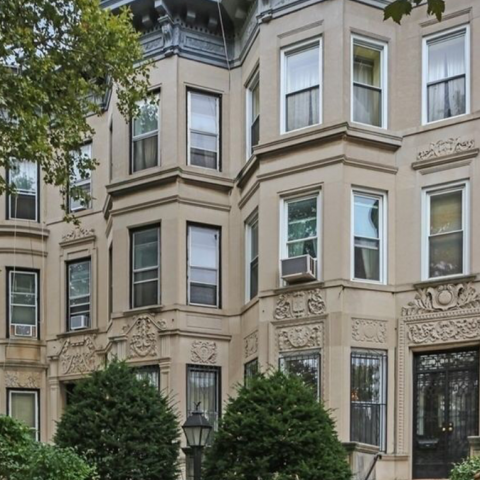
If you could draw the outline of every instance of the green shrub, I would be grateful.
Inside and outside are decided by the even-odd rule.
[[[476,456],[468,459],[460,463],[455,465],[451,473],[450,478],[452,480],[473,480],[475,474],[480,471],[480,456]]]

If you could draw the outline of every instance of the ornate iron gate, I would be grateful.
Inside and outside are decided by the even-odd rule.
[[[413,478],[448,478],[453,463],[459,462],[469,454],[468,436],[478,435],[479,371],[479,359],[478,350],[440,352],[424,353],[415,356],[414,395],[413,463]]]

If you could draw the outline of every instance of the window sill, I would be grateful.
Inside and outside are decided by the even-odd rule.
[[[155,314],[162,311],[163,309],[163,305],[161,304],[157,304],[159,305],[154,305],[142,307],[131,308],[126,310],[122,312],[122,317],[128,316],[132,316],[144,314]]]
[[[450,276],[446,276],[433,279],[427,279],[417,283],[413,284],[413,288],[424,288],[428,287],[433,286],[433,287],[449,283],[449,284],[453,284],[469,282],[476,280],[477,275],[473,274],[462,274],[460,275]]]
[[[247,302],[245,304],[241,309],[241,314],[243,314],[245,313],[252,308],[259,302],[259,298],[258,293],[256,296],[251,299]]]
[[[84,328],[86,329],[75,330],[63,332],[56,335],[57,338],[63,338],[79,336],[86,335],[98,334],[100,329],[96,328]]]

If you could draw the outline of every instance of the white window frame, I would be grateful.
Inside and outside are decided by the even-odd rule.
[[[281,91],[280,114],[280,130],[281,134],[296,132],[322,124],[323,120],[323,114],[322,110],[323,106],[323,49],[322,36],[285,47],[281,51]],[[287,73],[286,67],[287,63],[287,55],[304,50],[314,47],[312,46],[317,46],[319,53],[319,119],[318,123],[292,130],[287,131],[286,126],[287,119],[286,116],[286,95]]]
[[[71,325],[71,316],[72,318],[71,309],[71,302],[72,298],[70,294],[71,272],[71,266],[75,264],[89,262],[89,301],[88,303],[89,307],[88,311],[89,317],[89,325],[82,330],[92,328],[93,322],[93,299],[92,290],[93,292],[92,284],[93,280],[92,275],[92,261],[91,257],[87,257],[89,258],[85,258],[73,261],[67,263],[67,297],[68,301],[67,306],[67,332],[81,330],[83,329],[72,330]]]
[[[470,195],[469,180],[457,182],[425,188],[422,193],[422,247],[421,251],[422,257],[422,280],[430,280],[434,281],[449,278],[461,277],[469,274],[470,258]],[[463,268],[461,273],[457,274],[434,277],[429,277],[430,250],[429,252],[430,222],[430,198],[432,196],[453,191],[462,191],[462,220],[463,242]]]
[[[386,193],[369,189],[353,188],[351,192],[351,231],[350,238],[351,280],[357,282],[377,284],[387,284],[387,207],[388,209]],[[355,195],[359,195],[380,200],[379,205],[379,258],[380,264],[379,266],[380,280],[372,280],[357,278],[355,276]]]
[[[280,232],[280,248],[279,271],[281,276],[281,261],[288,258],[288,248],[287,244],[288,238],[288,205],[293,202],[315,198],[317,201],[317,249],[316,268],[315,276],[319,281],[321,278],[321,269],[323,265],[321,261],[322,255],[322,234],[323,232],[321,218],[322,218],[321,207],[321,190],[316,190],[309,192],[301,193],[283,198],[281,202],[280,213],[280,223],[281,227]],[[281,278],[282,285],[286,284]]]
[[[246,91],[246,158],[247,160],[253,155],[252,150],[251,128],[254,122],[251,121],[252,114],[253,110],[252,106],[253,102],[253,91],[257,86],[259,87],[260,78],[259,69],[257,68],[247,86]],[[260,117],[260,112],[257,117]]]
[[[30,326],[38,328],[39,319],[39,315],[38,300],[39,300],[38,289],[39,284],[38,281],[38,272],[31,271],[19,269],[10,269],[9,272],[9,300],[9,316],[8,320],[9,326],[19,325]],[[12,312],[13,310],[13,306],[25,306],[30,307],[30,305],[14,304],[12,300],[13,290],[13,278],[15,274],[30,275],[34,276],[35,284],[35,317],[36,321],[35,325],[23,324],[13,322]]]
[[[350,117],[352,122],[357,124],[369,126],[369,127],[387,129],[388,127],[388,43],[357,35],[352,35],[351,40],[351,108]],[[362,46],[380,52],[380,59],[381,65],[380,69],[381,79],[380,83],[381,99],[381,125],[377,126],[360,122],[354,120],[354,46]]]
[[[160,145],[160,115],[161,111],[160,106],[161,102],[160,97],[160,91],[154,91],[149,94],[147,99],[136,102],[138,106],[141,106],[148,102],[149,100],[154,99],[157,107],[157,129],[151,131],[144,134],[135,136],[134,133],[134,119],[130,122],[131,140],[130,144],[131,154],[131,163],[130,168],[131,174],[133,174],[144,171],[150,169],[148,168],[137,170],[135,168],[135,164],[134,145],[135,141],[141,140],[152,137],[156,135],[157,137],[157,158],[156,165],[150,168],[158,167],[161,163],[160,158],[161,154]]]
[[[35,412],[35,428],[34,426],[35,434],[35,440],[39,442],[40,434],[39,411],[39,390],[21,389],[8,389],[8,416],[12,418],[12,404],[13,406],[12,398],[12,394],[32,395],[34,396]]]
[[[188,165],[198,168],[201,168],[207,170],[220,171],[221,157],[221,137],[220,104],[221,98],[219,94],[207,91],[203,91],[194,89],[187,89],[187,161]],[[217,141],[217,148],[216,155],[217,153],[216,168],[214,169],[191,164],[191,94],[196,94],[208,96],[215,98],[216,104]],[[206,133],[205,131],[200,133]]]
[[[258,230],[258,211],[255,211],[249,218],[245,223],[245,291],[245,302],[247,303],[251,300],[258,296],[258,290],[256,295],[252,297],[251,290],[251,265],[255,259],[257,262],[257,268],[258,270],[259,251],[256,258],[254,259],[251,258],[252,246],[252,236],[251,234],[253,226],[257,225]],[[259,244],[257,250],[259,249]]]
[[[18,220],[22,221],[39,222],[39,196],[40,192],[39,169],[39,165],[34,162],[29,162],[35,164],[36,170],[36,190],[34,194],[30,193],[30,191],[19,189],[17,189],[17,195],[8,194],[8,219],[17,221]],[[11,216],[11,211],[12,201],[16,201],[15,197],[20,196],[18,195],[31,196],[35,197],[35,220],[25,219]],[[11,176],[11,172],[9,169],[8,174],[8,182],[10,186],[12,180]],[[17,213],[17,205],[15,209]],[[18,162],[22,164],[22,161]]]
[[[221,247],[221,231],[220,227],[194,223],[187,224],[188,245],[187,272],[188,272],[187,279],[187,295],[188,305],[220,309],[220,295],[221,273],[220,249]],[[197,267],[196,265],[192,265],[192,238],[191,229],[194,228],[202,228],[208,230],[217,231],[217,244],[216,253],[217,273],[216,296],[216,301],[215,305],[196,303],[192,302],[190,298],[190,288],[192,275],[191,274],[191,268],[206,268],[204,267]],[[205,285],[215,285],[213,284],[202,283]],[[197,284],[201,282],[193,282]]]
[[[72,185],[75,187],[82,187],[88,185],[89,189],[88,193],[91,198],[92,191],[92,181],[91,172],[89,172],[88,178],[82,179],[72,179]],[[90,209],[92,208],[92,199],[90,198],[87,205],[80,205],[77,207],[72,207],[72,202],[73,204],[74,200],[69,194],[69,208],[70,212],[75,212]],[[81,155],[87,155],[91,160],[92,156],[92,142],[84,144],[81,148]],[[83,152],[85,148],[88,152]],[[79,201],[80,199],[76,200]]]
[[[470,51],[470,27],[468,24],[423,37],[422,42],[422,125],[433,124],[439,122],[457,118],[470,113],[470,66],[471,62]],[[436,40],[443,37],[446,38],[464,30],[465,52],[465,113],[458,115],[428,122],[428,93],[427,88],[428,80],[428,58],[429,50],[428,45],[432,40]]]

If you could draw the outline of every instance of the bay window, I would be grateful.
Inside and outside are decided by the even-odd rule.
[[[468,113],[469,109],[469,68],[469,30],[468,26],[445,33],[433,35],[425,38],[423,45],[424,64],[423,85],[423,123],[428,123]]]
[[[158,165],[159,149],[159,112],[160,104],[159,95],[156,94],[138,104],[140,109],[139,115],[131,121],[132,135],[132,160],[131,171],[135,172],[154,167]]]
[[[303,352],[294,352],[282,355],[279,359],[279,369],[287,374],[297,376],[313,391],[317,398],[320,398],[321,387],[320,382],[321,375],[320,364],[320,352],[316,351],[307,351]]]
[[[8,402],[8,415],[13,418],[20,421],[28,427],[33,438],[38,441],[40,437],[39,424],[39,390],[30,390],[18,389],[20,390],[9,389],[7,398]]]
[[[33,162],[21,161],[14,161],[8,172],[8,180],[13,192],[8,195],[8,210],[9,218],[12,219],[39,221],[38,195],[39,187],[39,181],[38,164]]]
[[[253,299],[258,293],[258,243],[259,239],[258,234],[258,217],[256,214],[246,225],[246,255],[247,259],[246,270],[246,275],[247,301]]]
[[[73,177],[71,179],[71,186],[72,188],[69,193],[69,208],[71,212],[73,212],[85,209],[91,208],[91,172],[86,172],[82,175],[76,165],[74,165]],[[92,155],[92,144],[89,143],[82,146],[78,155],[91,159]]]
[[[254,76],[247,90],[247,159],[253,154],[253,147],[259,143],[260,115],[260,90],[259,75],[258,71]]]
[[[321,41],[317,40],[292,47],[285,48],[282,52],[282,118],[282,133],[321,123],[321,91],[320,87],[321,75]]]
[[[188,164],[218,170],[219,170],[220,152],[220,97],[217,95],[209,94],[196,91],[188,91]]]
[[[91,327],[91,259],[84,259],[68,263],[67,268],[68,279],[67,300],[67,324],[68,330],[77,330]]]
[[[38,272],[14,269],[8,270],[9,287],[9,330],[10,334],[15,336],[36,337],[38,333],[39,308],[38,303],[39,298],[38,291]]]

